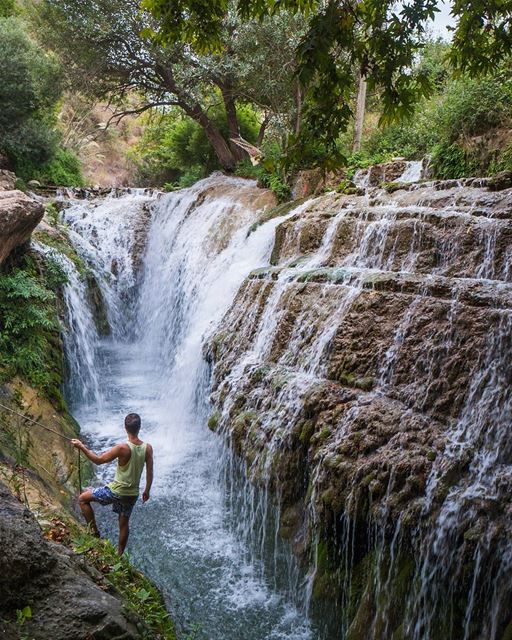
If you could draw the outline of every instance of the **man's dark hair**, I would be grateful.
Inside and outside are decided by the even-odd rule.
[[[130,434],[135,436],[139,433],[141,426],[141,419],[139,415],[135,413],[129,413],[125,418],[124,424],[126,429]]]

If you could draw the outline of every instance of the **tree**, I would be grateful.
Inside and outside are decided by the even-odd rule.
[[[27,35],[21,23],[14,17],[0,19],[0,59],[8,62],[0,66],[0,146],[2,151],[7,154],[15,168],[25,178],[30,172],[30,168],[45,162],[50,158],[56,143],[56,138],[53,130],[55,105],[60,95],[60,75],[58,63],[51,57],[45,54]]]
[[[37,22],[45,40],[57,51],[76,86],[100,98],[107,98],[118,106],[115,119],[129,113],[140,113],[155,108],[163,111],[176,106],[202,127],[223,168],[232,171],[245,154],[232,140],[240,137],[237,104],[254,101],[264,110],[277,117],[277,111],[287,108],[286,90],[282,69],[286,67],[279,58],[280,68],[272,67],[273,73],[267,73],[272,61],[268,58],[266,82],[248,82],[252,75],[255,79],[264,66],[259,59],[256,65],[249,56],[243,57],[247,49],[239,37],[248,27],[241,24],[235,13],[227,10],[223,13],[219,36],[223,44],[222,50],[203,54],[187,42],[168,43],[159,38],[160,21],[140,10],[139,0],[96,0],[90,3],[79,0],[46,0],[35,8]],[[280,46],[266,42],[265,51],[275,57],[275,50],[287,51],[293,63],[296,43],[282,19],[272,33]],[[219,103],[223,105],[227,122],[228,136],[224,135],[208,112]],[[130,109],[125,108],[125,98],[135,93],[141,97],[140,105]],[[278,86],[284,88],[282,101],[276,100]],[[253,21],[254,29],[261,31],[265,25]],[[282,45],[287,37],[292,45],[283,49]]]
[[[253,18],[271,15],[281,10],[312,15],[308,30],[298,47],[299,75],[306,97],[306,126],[302,131],[302,140],[296,139],[295,157],[303,155],[305,145],[321,140],[335,152],[335,143],[339,133],[346,130],[352,119],[352,93],[354,69],[367,80],[368,90],[378,90],[381,98],[383,124],[401,116],[412,115],[417,100],[433,91],[428,76],[411,73],[417,51],[424,45],[426,24],[435,16],[438,0],[407,0],[399,5],[393,0],[247,0],[238,0],[237,9],[240,15]],[[480,74],[489,70],[512,51],[512,0],[469,1],[454,0],[452,12],[457,21],[450,58],[455,69]],[[161,23],[159,39],[200,43],[203,47],[218,48],[220,44],[219,31],[228,0],[143,0],[143,4]]]

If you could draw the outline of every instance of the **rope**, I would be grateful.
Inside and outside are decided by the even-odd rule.
[[[0,403],[0,407],[30,422],[39,426],[49,432],[53,433],[66,440],[71,442],[72,438],[65,436],[59,432],[48,427],[39,422],[28,417]]]
[[[81,495],[82,491],[82,487],[81,468],[81,460],[80,451],[81,450],[77,449],[78,459],[78,480],[79,492]]]
[[[55,430],[50,428],[45,425],[14,410],[0,403],[0,407],[16,415],[21,418],[38,426],[45,430],[54,434],[71,443],[72,439],[66,436]],[[80,451],[81,450],[77,449],[78,459],[78,478],[79,492],[82,493],[81,461]]]

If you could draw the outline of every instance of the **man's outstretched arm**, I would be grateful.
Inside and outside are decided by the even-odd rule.
[[[146,465],[146,483],[144,491],[142,497],[143,503],[150,499],[150,492],[153,481],[154,466],[153,461],[153,450],[149,442],[146,447],[146,455],[145,459]]]
[[[77,439],[73,439],[72,442],[73,446],[83,452],[85,456],[95,464],[98,465],[104,464],[112,461],[118,458],[122,449],[122,444],[116,445],[109,450],[99,455],[93,452],[86,447],[81,441]]]

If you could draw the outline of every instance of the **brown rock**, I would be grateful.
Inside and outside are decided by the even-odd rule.
[[[13,190],[15,187],[16,177],[14,173],[8,170],[0,168],[0,191],[4,191]]]
[[[95,583],[100,581],[100,576],[78,556],[62,546],[45,540],[35,519],[28,509],[15,499],[4,485],[0,482],[0,547],[7,552],[0,554],[0,619],[9,621],[16,618],[16,610],[30,605],[32,615],[23,626],[23,636],[43,640],[86,640],[93,638],[100,640],[110,640],[114,638],[133,639],[141,637],[136,627],[125,615],[122,602],[116,595],[103,590]],[[3,628],[7,637],[17,638],[16,625],[7,623],[7,628]]]
[[[0,266],[13,250],[24,243],[29,239],[32,232],[42,218],[44,213],[44,209],[42,204],[32,199],[20,191],[0,191]]]

